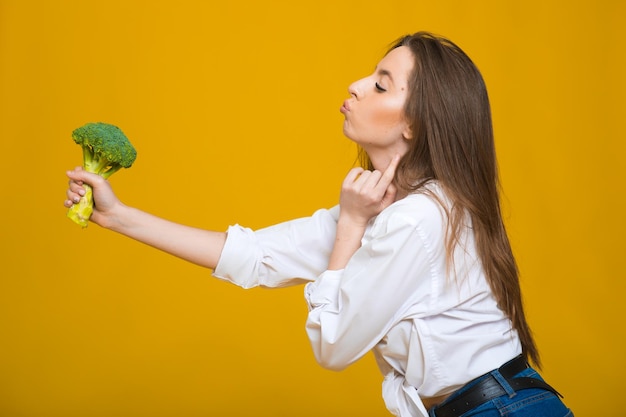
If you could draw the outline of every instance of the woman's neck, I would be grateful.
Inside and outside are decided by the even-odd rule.
[[[366,151],[369,158],[374,168],[379,171],[385,171],[391,162],[393,158],[397,155],[404,155],[406,152],[405,148],[401,150],[389,149],[385,149],[377,152]]]

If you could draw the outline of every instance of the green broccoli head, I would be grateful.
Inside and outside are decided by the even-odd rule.
[[[134,162],[137,154],[135,149],[123,132],[116,126],[104,123],[89,123],[74,130],[72,134],[73,140],[83,148],[83,166],[85,170],[99,175],[106,179],[122,168],[130,168]],[[93,194],[91,188],[85,184],[86,194],[81,199],[79,203],[75,204],[69,209],[67,214],[70,219],[83,227],[87,227],[89,219],[93,211]]]
[[[104,123],[89,123],[73,131],[72,136],[73,140],[83,148],[83,163],[85,170],[98,174],[105,178],[107,178],[121,168],[127,168],[131,167],[135,160],[137,154],[135,149],[122,131],[116,126]]]

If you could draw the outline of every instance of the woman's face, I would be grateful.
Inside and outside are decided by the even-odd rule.
[[[414,56],[408,47],[402,46],[391,50],[378,64],[373,74],[355,82],[349,88],[350,98],[346,100],[341,108],[341,112],[345,115],[343,131],[346,136],[360,145],[368,154],[379,149],[387,149],[397,152],[407,148],[406,140],[411,137],[410,129],[405,116],[404,107],[409,93],[408,86],[408,80],[413,68]]]

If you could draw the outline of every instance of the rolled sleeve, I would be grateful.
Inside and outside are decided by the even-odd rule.
[[[228,281],[243,288],[251,288],[259,285],[258,281],[260,260],[262,257],[262,252],[257,242],[255,234],[251,229],[242,227],[238,225],[233,225],[228,228],[227,233],[227,238],[218,263],[213,273],[213,277]]]
[[[326,269],[335,236],[338,207],[329,210],[323,209],[316,211],[312,216],[289,221],[255,231],[236,225],[229,227],[225,245],[213,275],[217,278],[225,280],[244,288],[250,288],[259,286],[273,288],[300,284],[314,280]]]
[[[338,294],[343,270],[330,270],[325,272],[314,282],[308,283],[305,288],[305,297],[310,311],[317,307],[318,307],[330,304],[338,304]]]

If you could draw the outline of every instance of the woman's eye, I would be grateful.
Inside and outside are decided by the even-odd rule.
[[[379,92],[386,92],[387,90],[381,86],[377,81],[375,84],[376,91],[377,90]]]

